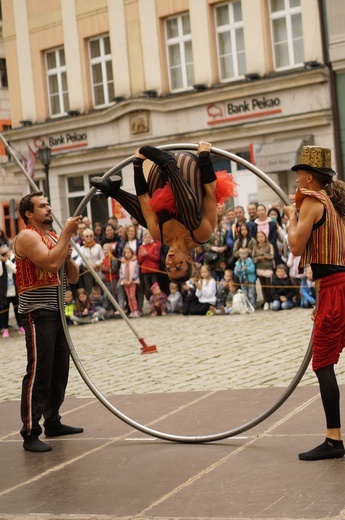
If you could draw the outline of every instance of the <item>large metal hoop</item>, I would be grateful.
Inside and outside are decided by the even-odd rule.
[[[59,292],[60,308],[64,330],[69,346],[72,358],[79,373],[91,391],[100,402],[112,413],[130,426],[148,435],[164,440],[182,443],[202,443],[216,441],[224,439],[238,435],[254,427],[265,420],[277,410],[288,398],[296,388],[303,376],[311,359],[312,349],[312,344],[311,339],[305,354],[300,366],[297,371],[295,376],[288,386],[274,403],[261,414],[239,427],[223,432],[208,435],[192,436],[176,435],[152,429],[139,423],[127,416],[109,402],[89,377],[80,360],[71,339],[63,311],[63,306],[62,287]],[[228,159],[242,165],[266,183],[286,205],[291,204],[290,200],[280,187],[266,174],[255,166],[244,159],[236,155],[218,148],[212,147],[212,153]],[[196,144],[180,143],[161,146],[159,148],[169,151],[172,150],[177,151],[181,150],[196,151],[198,147]],[[134,155],[117,164],[102,176],[106,178],[120,170],[131,163]],[[96,191],[93,187],[82,201],[76,210],[75,215],[81,214],[85,207]],[[98,277],[97,273],[93,273]]]

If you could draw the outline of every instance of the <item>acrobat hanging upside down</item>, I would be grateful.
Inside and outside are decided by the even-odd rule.
[[[235,194],[235,184],[231,175],[224,171],[215,173],[210,159],[211,143],[201,141],[198,145],[197,155],[189,152],[179,152],[174,155],[152,146],[144,146],[137,150],[133,162],[136,195],[126,192],[120,188],[122,180],[117,175],[106,179],[95,177],[91,179],[90,184],[102,192],[105,196],[114,198],[143,226],[149,230],[153,238],[170,247],[166,257],[166,268],[170,280],[181,283],[191,278],[192,260],[189,251],[207,242],[212,234],[217,222],[217,205]],[[146,181],[143,169],[143,162],[147,159],[153,162]]]

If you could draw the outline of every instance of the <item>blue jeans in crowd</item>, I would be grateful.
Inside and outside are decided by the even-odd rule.
[[[246,284],[241,284],[241,289],[248,299],[254,308],[255,310],[256,306],[256,289],[255,284],[245,285]]]
[[[282,302],[279,300],[274,300],[272,304],[272,310],[276,311],[283,310],[288,310],[292,309],[295,305],[293,301],[291,300],[289,300]]]
[[[301,301],[300,306],[304,308],[310,308],[314,306],[315,306],[315,300],[313,303],[307,300],[307,299],[302,297]]]

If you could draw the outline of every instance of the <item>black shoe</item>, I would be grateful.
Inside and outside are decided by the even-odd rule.
[[[95,177],[91,178],[90,183],[91,186],[96,188],[103,193],[106,197],[110,197],[114,198],[116,192],[120,189],[122,181],[121,177],[115,175],[105,179],[101,177]]]
[[[345,452],[343,443],[341,440],[337,440],[331,439],[326,437],[326,441],[315,448],[309,451],[304,453],[300,453],[298,456],[300,460],[310,461],[315,460],[320,460],[336,458],[340,458],[344,457]]]
[[[37,438],[28,438],[30,439],[25,439],[23,443],[23,448],[28,451],[35,452],[45,452],[52,451],[52,447],[49,445],[43,442]]]
[[[53,425],[50,429],[48,425],[48,427],[45,427],[45,436],[48,437],[52,437],[77,434],[82,433],[83,433],[84,429],[82,428],[74,427],[66,425],[60,423],[60,424]]]
[[[148,159],[152,161],[159,166],[163,167],[169,164],[177,164],[176,158],[172,154],[160,149],[150,146],[144,146],[140,148],[139,152],[143,155]]]

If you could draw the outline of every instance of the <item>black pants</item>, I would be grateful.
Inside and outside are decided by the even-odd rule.
[[[329,365],[329,366],[321,368],[315,371],[315,373],[318,379],[320,388],[320,392],[325,413],[327,428],[330,429],[337,429],[341,427],[340,408],[340,393],[339,388],[334,370],[334,365]]]
[[[209,303],[201,303],[196,296],[195,296],[190,299],[188,299],[184,301],[182,311],[183,315],[206,315],[206,313],[209,309],[211,304]]]
[[[19,317],[18,310],[18,298],[15,294],[15,296],[6,297],[6,303],[3,307],[2,314],[2,328],[6,328],[5,329],[9,327],[9,309],[10,303],[12,303],[14,311],[16,322],[19,328],[21,326],[20,315]]]
[[[272,279],[267,277],[259,276],[260,284],[261,286],[264,303],[271,303],[272,301],[272,295],[271,291]]]
[[[23,424],[21,431],[22,438],[37,438],[42,432],[39,422],[43,414],[45,421],[44,426],[53,425],[60,422],[59,408],[63,402],[68,379],[69,367],[69,348],[64,333],[59,312],[42,309],[29,313],[20,315],[22,325],[25,330],[27,357],[27,364],[26,373],[23,379],[21,401],[21,416]]]

